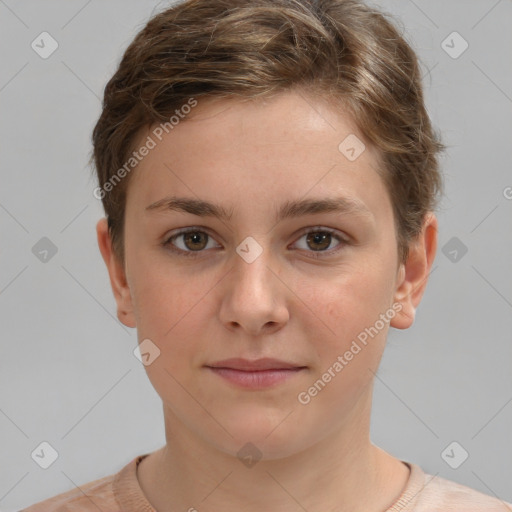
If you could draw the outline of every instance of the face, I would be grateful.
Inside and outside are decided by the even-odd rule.
[[[368,419],[371,385],[384,349],[388,326],[409,327],[413,314],[408,277],[420,277],[424,267],[415,272],[399,266],[392,206],[378,169],[378,155],[345,114],[317,99],[289,91],[270,100],[251,102],[232,100],[200,100],[189,116],[161,138],[133,172],[128,189],[125,218],[125,285],[119,284],[116,295],[120,317],[126,325],[137,328],[139,341],[151,339],[150,359],[159,354],[145,369],[152,384],[162,400],[167,422],[228,453],[234,454],[247,442],[253,442],[267,458],[283,457],[304,449],[343,428],[357,429]],[[267,357],[289,364],[293,369],[259,373],[210,369],[219,362],[233,357],[252,361]],[[356,160],[349,160],[338,146],[351,133],[367,146]],[[186,200],[213,203],[225,216],[212,216],[213,209],[204,205],[190,205]],[[123,271],[110,265],[111,276]],[[169,205],[170,198],[185,200]],[[145,141],[151,129],[139,139]]]

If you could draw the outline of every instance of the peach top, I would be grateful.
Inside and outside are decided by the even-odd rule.
[[[60,494],[30,506],[19,512],[99,512],[157,512],[148,501],[139,484],[137,477],[137,466],[142,459],[150,454],[147,453],[134,458],[117,473],[93,481],[74,489]],[[384,512],[512,512],[512,504],[508,503],[452,481],[424,473],[419,465],[403,461],[410,469],[409,479],[399,498]]]

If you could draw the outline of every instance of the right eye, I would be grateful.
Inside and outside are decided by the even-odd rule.
[[[205,249],[213,247],[208,247],[208,242],[214,240],[208,233],[196,227],[191,227],[180,230],[169,237],[166,238],[162,245],[174,253],[187,257],[195,257],[200,255]],[[181,247],[174,243],[174,240],[181,240]]]

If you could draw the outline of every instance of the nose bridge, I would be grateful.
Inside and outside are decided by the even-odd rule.
[[[285,298],[280,296],[279,281],[274,274],[275,270],[271,268],[276,266],[276,259],[272,255],[268,246],[268,242],[263,241],[261,245],[253,239],[246,239],[237,247],[232,270],[229,274],[229,279],[224,285],[220,313],[221,322],[230,328],[237,326],[252,335],[260,335],[263,328],[268,335],[268,329],[280,329],[286,322],[289,316]]]
[[[273,287],[272,281],[276,278],[269,268],[272,264],[272,257],[268,242],[262,241],[258,242],[252,237],[248,237],[236,248],[235,269],[234,267],[235,283],[240,292],[254,294],[261,294],[266,291],[270,292]]]
[[[249,218],[243,219],[246,225],[257,226],[253,230],[245,231],[240,242],[234,248],[235,253],[232,255],[229,276],[223,284],[220,308],[218,312],[221,323],[229,330],[237,329],[252,337],[258,337],[264,334],[268,335],[277,332],[285,326],[290,318],[291,298],[287,289],[280,280],[280,252],[274,248],[278,245],[264,221],[264,216],[260,211]]]

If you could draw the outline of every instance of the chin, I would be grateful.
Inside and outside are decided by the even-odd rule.
[[[264,411],[255,410],[222,420],[218,417],[224,427],[231,435],[226,434],[222,439],[215,443],[223,451],[237,457],[240,450],[244,453],[244,449],[250,453],[254,451],[257,456],[264,460],[278,459],[287,457],[306,448],[307,442],[303,437],[308,427],[297,419],[291,420],[294,414],[287,415],[291,412],[285,409],[279,411],[279,419],[273,415],[265,415]]]

